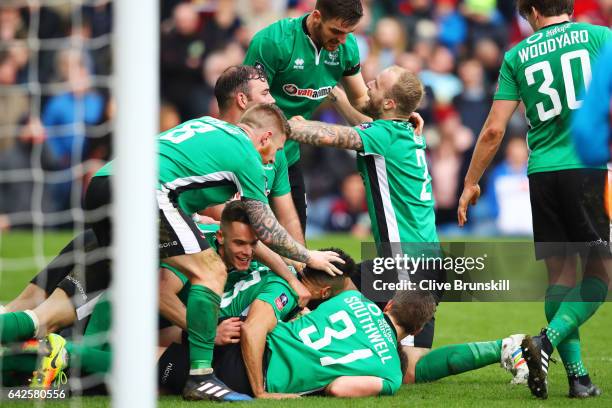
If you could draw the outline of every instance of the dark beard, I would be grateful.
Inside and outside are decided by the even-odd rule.
[[[371,98],[363,109],[363,113],[368,116],[375,120],[380,118],[382,116],[383,110],[382,112],[382,107],[378,107],[372,102]]]

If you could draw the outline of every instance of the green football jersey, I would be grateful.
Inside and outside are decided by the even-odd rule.
[[[279,322],[275,329],[266,336],[270,354],[266,378],[266,389],[270,392],[297,393],[307,393],[322,389],[340,376],[376,376],[382,379],[381,395],[392,395],[400,388],[402,381],[400,358],[397,351],[398,344],[394,328],[387,321],[380,308],[356,291],[346,291],[323,303],[310,313],[288,323]]]
[[[238,192],[240,196],[268,203],[265,191],[268,187],[261,157],[250,139],[242,129],[231,124],[209,117],[203,117],[182,123],[176,127],[160,134],[158,138],[159,165],[158,190],[177,192],[179,205],[188,215],[211,206],[224,203]],[[112,161],[97,172],[95,176],[106,176],[112,172]]]
[[[570,133],[570,122],[572,111],[579,109],[583,102],[578,98],[585,87],[590,83],[592,66],[606,42],[611,40],[612,34],[608,28],[584,23],[567,22],[544,27],[523,41],[506,53],[500,72],[498,88],[494,100],[522,100],[526,109],[526,116],[530,126],[527,137],[530,153],[528,167],[528,173],[580,168],[585,167],[579,159],[572,144]]]
[[[272,164],[264,164],[264,170],[267,181],[267,188],[265,193],[269,197],[278,197],[290,193],[291,190],[288,175],[288,167],[286,157],[284,151],[278,151],[275,157],[275,162]]]
[[[247,271],[239,271],[234,269],[228,270],[228,275],[220,305],[220,318],[224,318],[244,316],[248,314],[249,307],[253,301],[259,299],[271,305],[278,320],[283,321],[292,317],[298,305],[298,298],[296,293],[284,279],[280,277],[264,264],[256,261],[252,261]],[[161,266],[170,270],[181,280],[184,286],[177,295],[183,303],[187,305],[190,284],[186,277],[178,270],[162,262]],[[216,239],[215,231],[211,231],[206,227],[199,225],[207,241],[213,249],[218,250],[218,243]],[[289,266],[290,271],[296,274],[295,268]]]
[[[283,321],[287,320],[293,316],[297,310],[297,295],[287,282],[272,271],[266,266],[257,262],[252,262],[248,271],[231,271],[228,275],[224,293],[221,298],[220,309],[220,318],[246,316],[252,303],[256,300],[260,300],[271,305],[278,320]],[[294,273],[296,272],[290,267]]]
[[[330,52],[323,48],[319,51],[308,35],[305,22],[307,15],[296,18],[287,18],[272,24],[259,32],[253,37],[243,64],[258,66],[266,71],[272,96],[276,99],[276,103],[283,111],[288,118],[299,115],[309,119],[315,110],[323,101],[342,77],[354,75],[360,71],[360,59],[356,39],[352,34],[347,35],[346,43],[341,45],[337,50]],[[288,139],[284,148],[288,165],[292,165],[299,160],[299,143]]]
[[[361,137],[364,151],[357,155],[357,166],[365,184],[368,209],[372,224],[373,235],[376,243],[438,243],[438,238],[435,225],[434,202],[430,177],[426,160],[426,144],[424,136],[416,135],[411,124],[406,121],[379,120],[354,127]]]

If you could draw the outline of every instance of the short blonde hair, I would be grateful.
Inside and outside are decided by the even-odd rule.
[[[405,69],[398,66],[393,66],[392,69],[398,73],[398,78],[394,85],[389,90],[386,95],[389,99],[393,99],[396,103],[398,113],[407,116],[416,110],[422,99],[424,94],[424,88],[422,83],[415,74]]]
[[[270,120],[272,120],[275,126],[288,138],[291,133],[291,129],[284,114],[275,104],[261,103],[262,104],[257,104],[246,110],[240,118],[239,123],[246,124],[254,128],[260,129],[270,124]]]

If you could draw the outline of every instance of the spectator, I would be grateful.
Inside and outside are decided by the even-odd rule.
[[[271,0],[241,0],[238,5],[238,11],[240,20],[243,21],[245,32],[245,40],[250,41],[254,34],[283,17],[272,5],[273,1]]]
[[[502,61],[503,56],[499,47],[495,42],[489,39],[481,39],[475,45],[474,56],[482,65],[485,71],[486,86],[490,93],[494,94],[494,89],[497,84],[497,80]]]
[[[460,117],[463,124],[471,130],[474,136],[478,135],[487,117],[492,101],[491,95],[485,90],[484,75],[484,71],[481,63],[473,58],[460,63],[458,71],[463,87],[462,92],[454,98],[453,105]]]
[[[340,191],[341,196],[332,201],[330,211],[326,225],[326,230],[333,232],[349,232],[354,236],[361,239],[366,238],[370,232],[370,227],[364,186],[360,174],[355,172],[348,175],[342,182]]]
[[[68,91],[51,97],[45,106],[42,113],[42,119],[48,135],[46,143],[53,156],[52,170],[66,170],[83,162],[86,157],[88,144],[86,126],[100,124],[104,111],[104,101],[102,95],[91,87],[91,80],[90,75],[81,52],[71,49],[60,51],[57,60],[57,70],[60,80],[67,83]],[[66,173],[50,186],[54,199],[50,211],[58,211],[70,208],[70,200],[73,176],[70,172]]]
[[[237,41],[246,47],[250,41],[246,31],[242,27],[242,23],[237,14],[236,5],[236,0],[217,0],[215,13],[205,18],[203,28],[204,50],[205,56],[209,53],[219,50],[227,46],[227,44],[233,41]]]
[[[497,11],[496,0],[464,0],[463,6],[463,10],[468,22],[468,41],[473,44],[485,39],[492,40],[499,46],[503,46],[507,45],[508,39],[508,31],[502,15]]]
[[[436,204],[436,222],[439,228],[454,228],[456,219],[456,211],[461,183],[460,174],[464,154],[473,142],[474,137],[469,129],[462,125],[460,118],[453,110],[446,112],[440,123],[438,131],[439,139],[437,145],[431,144],[431,171],[433,192]]]
[[[405,33],[398,20],[388,17],[378,20],[372,41],[369,57],[374,58],[377,62],[377,71],[382,70],[394,64],[397,57],[406,50],[406,40]]]
[[[507,143],[505,151],[505,160],[493,169],[488,179],[483,199],[491,218],[495,220],[498,234],[527,236],[532,234],[531,213],[529,194],[529,183],[527,175],[528,149],[524,137],[512,137]]]
[[[435,17],[436,15],[436,21],[439,27],[438,38],[439,42],[450,49],[456,55],[460,51],[460,47],[463,43],[467,35],[467,25],[464,17],[456,8],[456,0],[439,0],[436,4]]]
[[[180,3],[174,10],[173,19],[169,24],[171,28],[167,28],[162,32],[161,43],[161,90],[162,98],[166,99],[177,107],[183,121],[198,116],[207,111],[206,101],[199,102],[194,95],[201,91],[203,84],[201,75],[205,51],[205,44],[198,14],[192,5],[187,3]]]
[[[4,44],[11,41],[21,39],[27,39],[27,29],[20,15],[18,7],[9,5],[2,5],[0,8],[0,41]]]
[[[34,175],[34,170],[45,166],[51,158],[49,151],[45,147],[46,132],[39,119],[31,116],[21,128],[16,142],[11,148],[0,153],[0,172],[8,175],[0,184],[0,231],[7,230],[11,228],[28,226],[32,224],[32,215],[27,212],[37,210],[40,203],[33,203],[32,198],[36,190],[42,191],[44,187],[41,180],[37,180]]]
[[[421,72],[421,79],[424,85],[432,88],[436,101],[441,104],[450,104],[453,98],[459,94],[462,90],[462,85],[458,78],[452,73],[454,69],[454,58],[451,52],[445,46],[437,46],[434,51],[428,63],[429,69]]]
[[[18,66],[8,51],[0,51],[0,112],[3,112],[0,116],[0,152],[12,147],[19,131],[17,124],[26,116],[29,111],[29,100],[24,89],[16,85]]]
[[[160,107],[159,124],[159,131],[163,132],[172,128],[180,124],[181,122],[179,113],[173,105],[167,102],[162,102]]]

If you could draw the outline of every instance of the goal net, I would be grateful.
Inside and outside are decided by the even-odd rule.
[[[8,391],[26,387],[30,378],[36,378],[30,369],[38,370],[45,363],[41,358],[55,346],[45,334],[53,330],[66,339],[66,349],[78,351],[84,347],[105,352],[110,359],[106,375],[91,375],[86,366],[86,353],[72,352],[64,376],[58,376],[53,383],[72,395],[86,395],[91,390],[108,389],[117,406],[153,406],[156,394],[154,385],[156,333],[156,212],[153,194],[156,176],[153,135],[157,134],[158,96],[158,61],[159,5],[157,1],[101,0],[3,0],[0,5],[0,197],[0,315],[0,398],[6,398]],[[91,215],[83,210],[84,195],[93,175],[108,161],[115,158],[112,181],[114,203]],[[114,226],[113,248],[100,248],[86,222],[111,214]],[[97,306],[107,321],[91,321],[91,313]],[[40,341],[23,342],[27,332]],[[104,276],[113,276],[111,287],[107,290]],[[112,265],[112,273],[99,272]],[[64,295],[53,295],[59,288],[63,290]]]

